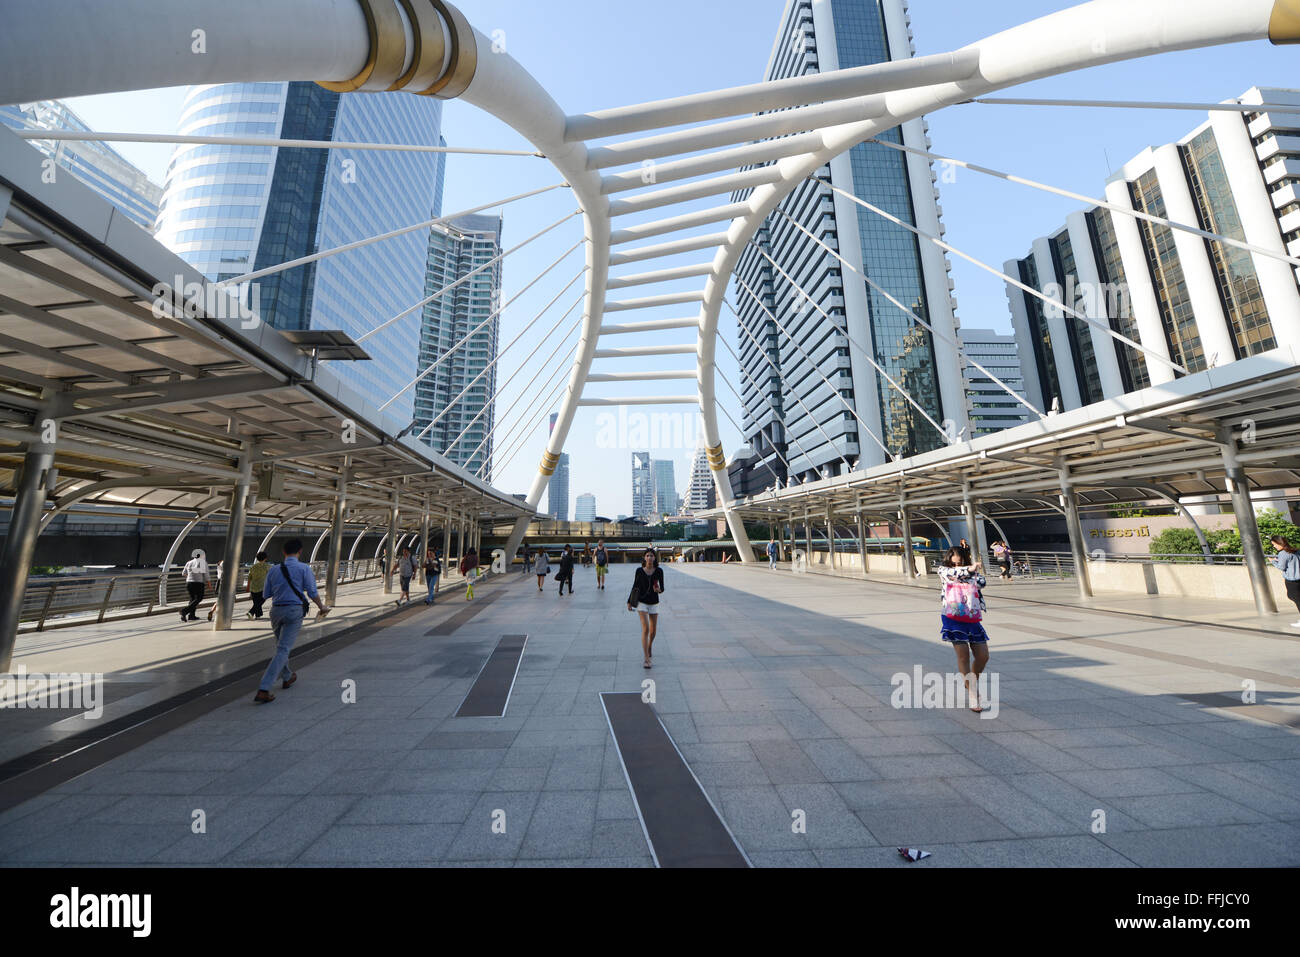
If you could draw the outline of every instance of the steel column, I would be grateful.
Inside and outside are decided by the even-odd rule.
[[[904,567],[903,572],[908,581],[916,578],[913,545],[911,519],[909,507],[905,504],[900,504],[900,511],[903,539],[903,561]]]
[[[338,582],[341,562],[347,505],[348,483],[350,479],[350,457],[346,457],[338,478],[326,574],[326,606],[333,607],[336,602]]]
[[[395,488],[392,493],[392,497],[389,514],[389,529],[387,537],[388,545],[388,557],[385,563],[383,590],[384,594],[391,594],[393,590],[393,574],[398,558],[397,552],[399,501],[399,491]]]
[[[11,512],[9,529],[0,558],[0,672],[9,672],[17,635],[23,599],[39,533],[40,521],[48,492],[54,485],[54,442],[45,443],[41,412],[33,424],[42,438],[27,444],[20,474],[17,478],[15,498]]]
[[[233,489],[227,529],[227,536],[223,556],[221,587],[218,597],[213,631],[230,630],[239,579],[243,540],[246,526],[248,498],[252,483],[252,455],[249,444],[245,442],[239,458],[239,476]]]
[[[1256,608],[1261,615],[1277,614],[1277,608],[1268,577],[1261,540],[1246,472],[1238,460],[1235,448],[1225,445],[1222,452],[1225,470],[1225,479],[1231,498],[1241,542],[1243,556],[1249,575]]]
[[[1084,542],[1078,507],[1077,495],[1070,481],[1068,469],[1060,469],[1061,503],[1065,513],[1065,519],[1081,597],[1085,599],[1091,598],[1093,594],[1091,586],[1087,552]]]

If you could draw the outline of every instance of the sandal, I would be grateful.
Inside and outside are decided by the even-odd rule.
[[[643,668],[648,669],[652,667],[650,659],[646,658],[643,663]]]

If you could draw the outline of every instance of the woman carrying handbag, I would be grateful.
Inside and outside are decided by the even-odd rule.
[[[644,656],[643,667],[649,670],[652,666],[652,646],[656,636],[659,610],[659,596],[664,592],[664,574],[657,561],[657,554],[653,548],[647,548],[643,554],[643,561],[636,571],[633,585],[628,600],[628,610],[639,613],[641,624],[641,638]]]
[[[969,550],[953,546],[938,569],[943,589],[941,612],[941,638],[954,648],[960,673],[967,686],[971,711],[982,712],[978,692],[978,680],[989,660],[988,636],[982,624],[985,607],[982,590],[986,585],[982,564],[973,561]]]

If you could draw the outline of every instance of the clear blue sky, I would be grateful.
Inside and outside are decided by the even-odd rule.
[[[512,0],[461,0],[460,7],[484,34],[503,29],[507,50],[537,77],[566,111],[573,113],[758,81],[767,60],[785,0],[663,0],[652,6],[593,0],[561,0],[527,4]],[[1109,173],[1145,147],[1178,139],[1204,120],[1204,113],[969,105],[950,108],[929,118],[935,150],[1097,197]],[[1067,98],[1217,101],[1238,95],[1252,86],[1295,86],[1296,50],[1257,42],[1104,67],[1028,85],[1006,95]],[[1078,204],[959,169],[954,183],[940,184],[949,242],[995,265],[1026,253],[1032,239],[1058,227]],[[918,55],[948,51],[1021,22],[1071,5],[1061,0],[1001,0],[993,4],[963,0],[913,0],[911,11]],[[611,447],[601,438],[596,410],[579,410],[567,447],[572,463],[570,498],[592,491],[602,515],[624,514],[631,508],[631,448]],[[543,159],[454,157],[449,164],[444,211],[452,212],[556,181],[557,175]],[[181,89],[73,99],[72,107],[99,130],[175,132]],[[1010,329],[1002,282],[958,259],[954,263],[959,321],[968,328]],[[515,148],[525,145],[507,126],[465,104],[452,102],[446,108],[443,131],[451,145]],[[507,261],[503,294],[510,297],[582,235],[578,218]],[[504,314],[501,332],[503,346],[582,268],[581,251],[574,253]],[[506,246],[515,244],[575,207],[565,190],[505,208]],[[494,478],[507,491],[526,491],[545,445],[547,408],[514,460]],[[499,417],[524,392],[512,420],[539,392],[539,363],[556,342],[558,332],[506,390],[497,406]],[[576,296],[569,292],[501,361],[503,382]],[[161,182],[171,147],[121,144],[119,150]],[[689,479],[691,448],[651,449],[654,457],[674,459],[679,493]],[[693,392],[693,382],[637,385],[638,394],[667,395]],[[739,386],[734,361],[719,348],[721,373]],[[724,446],[730,456],[741,440],[723,416]],[[719,395],[738,422],[739,402],[720,384]],[[668,357],[654,367],[688,369],[690,357]],[[735,346],[735,323],[724,309],[721,332]],[[687,331],[664,334],[664,341],[689,342]],[[616,395],[613,387],[596,385],[589,395]],[[679,413],[685,406],[631,411]],[[704,261],[697,252],[681,261]]]

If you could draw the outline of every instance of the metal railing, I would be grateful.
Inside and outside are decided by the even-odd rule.
[[[36,577],[29,580],[20,612],[20,622],[35,622],[38,632],[49,622],[81,619],[78,623],[101,622],[112,612],[134,610],[143,615],[171,612],[188,603],[189,597],[183,569],[171,569],[161,573],[151,570],[113,572],[98,574]],[[382,577],[382,563],[371,559],[341,563],[339,583],[351,583]],[[249,600],[247,585],[249,568],[240,568],[236,581],[236,602]],[[319,583],[326,574],[327,563],[322,561],[310,564]],[[204,602],[216,598],[215,580],[205,595]]]

